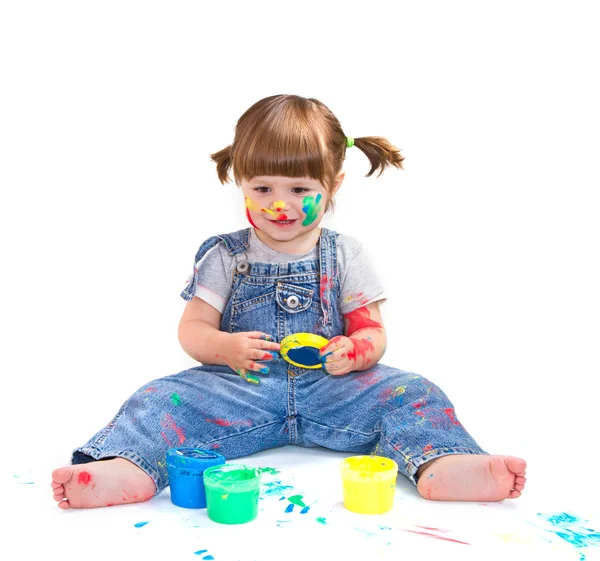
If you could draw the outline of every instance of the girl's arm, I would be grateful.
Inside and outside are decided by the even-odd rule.
[[[367,370],[376,364],[384,354],[386,346],[386,334],[381,317],[378,303],[374,302],[343,315],[345,336],[339,336],[334,338],[324,347],[320,350],[320,354],[324,360],[324,367],[329,374],[336,375],[341,375],[354,371],[362,371]]]
[[[249,381],[258,383],[258,378],[250,375],[249,371],[256,371],[264,374],[268,373],[268,367],[255,361],[273,360],[274,355],[268,351],[278,351],[281,345],[274,343],[270,335],[260,332],[244,332],[231,334],[219,330],[222,314],[213,307],[198,297],[194,297],[187,304],[179,324],[178,333],[179,341],[184,351],[195,360],[204,364],[227,365],[240,375]]]

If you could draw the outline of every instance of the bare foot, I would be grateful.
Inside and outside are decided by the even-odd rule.
[[[54,493],[54,498],[60,508],[90,508],[146,501],[154,496],[156,487],[152,478],[134,464],[123,458],[114,459],[67,466],[52,471],[52,486]]]
[[[419,468],[420,475],[418,481],[417,488],[420,495],[426,499],[444,501],[499,501],[509,498],[516,498],[520,496],[526,481],[525,475],[526,463],[523,459],[510,456],[486,455],[447,455],[428,462]]]

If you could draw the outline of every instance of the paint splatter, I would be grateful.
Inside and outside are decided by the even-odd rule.
[[[343,315],[344,318],[348,325],[346,332],[349,336],[358,330],[366,328],[382,329],[382,325],[378,322],[371,319],[370,312],[367,307],[362,307]]]
[[[366,361],[368,360],[367,353],[370,352],[374,352],[374,346],[370,338],[360,339],[350,338],[354,345],[353,350],[348,353],[348,358],[353,361],[355,361],[360,357]]]
[[[89,472],[85,471],[81,471],[78,475],[78,483],[82,485],[86,486],[91,482],[92,478],[91,474]]]
[[[139,522],[133,525],[137,528],[140,528],[148,524],[150,522],[148,521],[142,521],[144,522]]]
[[[303,499],[302,495],[294,495],[286,499],[291,503],[287,507],[285,511],[287,513],[293,512],[294,506],[298,506],[302,507],[301,514],[306,514],[311,508],[305,504],[302,499]]]
[[[181,404],[181,400],[180,396],[176,393],[173,393],[170,397],[171,402],[175,405],[177,406]]]
[[[441,536],[428,532],[424,532],[406,529],[398,528],[402,531],[422,535],[431,538],[462,544],[467,545],[471,545],[470,543],[454,539]]]
[[[261,473],[271,474],[275,474],[279,473],[279,470],[275,469],[277,468],[269,467],[260,467],[262,468],[258,468]]]
[[[428,444],[422,449],[424,453],[426,453],[432,450],[433,448],[432,444]]]
[[[318,517],[317,516],[316,521],[321,524],[326,524],[327,522],[325,517]]]
[[[325,298],[325,294],[328,289],[331,290],[333,287],[333,280],[326,275],[322,275],[320,281],[320,298],[323,303],[329,304],[329,300]]]
[[[230,420],[219,418],[211,419],[209,418],[204,419],[209,423],[213,423],[219,426],[230,427],[228,426],[239,425],[251,427],[253,422],[250,420],[228,421]]]
[[[275,481],[271,482],[264,482],[262,485],[261,493],[265,495],[280,494],[284,494],[288,491],[294,487],[291,485],[286,485],[279,481]]]
[[[460,426],[461,424],[455,417],[455,412],[453,408],[446,408],[445,410],[444,408],[444,413],[448,416],[453,424],[456,425]]]
[[[321,205],[320,202],[323,195],[319,194],[315,197],[304,197],[302,211],[306,214],[306,218],[303,220],[302,225],[304,226],[308,226],[314,222],[318,216],[321,209]]]
[[[208,552],[207,548],[202,550],[199,550],[194,552],[194,555],[204,555],[203,556],[202,559],[206,561],[214,560],[214,558],[213,556],[209,554],[205,555],[204,554]]]
[[[582,524],[587,522],[574,515],[562,512],[549,514],[543,513],[538,513],[539,517],[552,527],[546,530],[554,533],[559,537],[570,544],[577,549],[580,556],[580,560],[586,560],[586,555],[580,550],[583,548],[600,546],[600,532],[586,527]]]
[[[164,418],[161,422],[161,424],[165,429],[172,430],[177,434],[180,446],[185,440],[185,435],[183,429],[177,426],[173,417],[169,414],[165,414]],[[168,442],[168,440],[164,432],[161,432],[161,436]]]

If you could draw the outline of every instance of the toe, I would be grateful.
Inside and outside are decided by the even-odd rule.
[[[62,509],[69,509],[71,508],[68,500],[64,500],[58,503],[58,507]]]
[[[65,466],[57,469],[52,472],[52,477],[53,481],[61,485],[68,482],[72,478],[74,470],[73,466]]]
[[[517,498],[521,496],[521,492],[520,491],[515,489],[510,491],[508,498],[514,499]]]
[[[513,473],[517,475],[524,476],[526,468],[526,462],[524,459],[510,456],[506,456],[504,459],[507,467]]]

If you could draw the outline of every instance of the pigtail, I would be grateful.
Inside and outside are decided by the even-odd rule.
[[[354,138],[354,145],[362,151],[367,157],[371,164],[371,168],[366,177],[370,177],[380,167],[380,171],[377,177],[381,175],[386,167],[391,165],[403,170],[402,163],[404,157],[400,154],[400,150],[391,144],[387,139],[382,137],[369,136],[367,137]]]
[[[226,183],[230,181],[229,175],[229,171],[232,166],[232,146],[230,145],[220,151],[210,155],[210,158],[216,163],[217,167],[218,178],[222,184]]]

